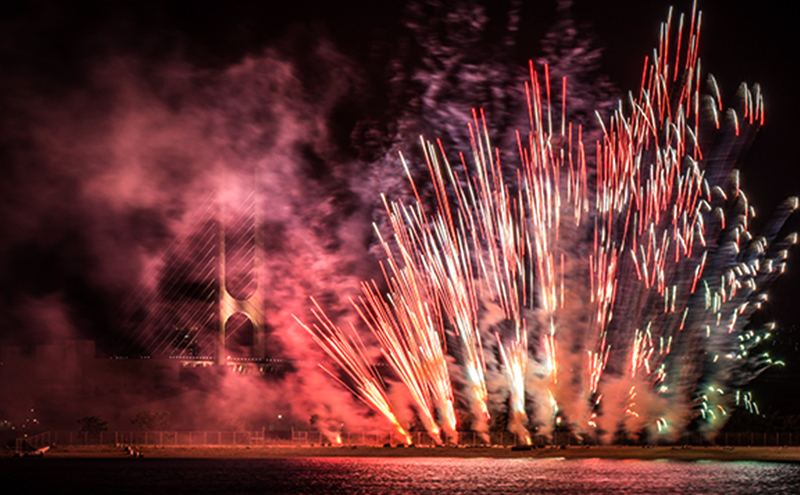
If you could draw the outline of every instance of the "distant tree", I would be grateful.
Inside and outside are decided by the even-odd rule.
[[[458,409],[460,410],[456,410],[456,422],[460,429],[467,430],[473,425],[474,417],[469,411]]]
[[[493,415],[490,422],[489,428],[491,432],[503,432],[508,431],[508,424],[509,416],[506,411],[502,411]]]
[[[108,431],[108,421],[103,420],[100,416],[88,416],[78,420],[78,422],[81,426],[79,431],[88,433],[92,437],[98,438],[101,432]]]
[[[131,423],[146,431],[149,430],[165,430],[169,428],[171,423],[170,418],[170,413],[162,411],[160,412],[154,412],[147,410],[139,411]]]
[[[783,414],[779,411],[775,411],[767,414],[754,414],[742,409],[734,410],[729,419],[721,431],[723,433],[759,432],[780,433],[800,433],[800,415]]]

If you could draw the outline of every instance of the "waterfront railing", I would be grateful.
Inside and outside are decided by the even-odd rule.
[[[327,433],[319,431],[274,431],[257,430],[253,431],[105,431],[101,432],[53,431],[17,438],[15,449],[19,452],[33,451],[50,446],[127,445],[175,447],[277,446],[397,446],[407,442],[397,431],[374,431]],[[661,440],[645,441],[620,438],[614,440],[611,445],[649,446],[777,447],[800,446],[800,434],[789,432],[778,433],[762,432],[722,432],[710,440],[698,433],[685,434],[675,441],[668,442]],[[516,436],[509,432],[489,432],[484,434],[468,431],[459,433],[449,438],[442,438],[442,443],[467,447],[489,446],[511,447],[519,444]],[[582,438],[568,432],[554,432],[550,436],[531,435],[532,447],[572,447],[601,445],[596,440],[586,437]],[[433,446],[437,444],[426,431],[410,432],[411,443],[418,446]]]

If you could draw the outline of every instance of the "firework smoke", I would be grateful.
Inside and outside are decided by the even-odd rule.
[[[570,101],[566,76],[555,91],[548,65],[531,69],[526,91],[530,132],[517,135],[518,167],[501,164],[501,153],[492,146],[485,116],[474,112],[469,131],[472,154],[451,165],[442,146],[422,142],[433,206],[428,208],[406,163],[415,198],[385,203],[392,238],[380,237],[386,256],[386,294],[379,293],[376,284],[364,284],[364,296],[354,304],[381,347],[386,361],[414,397],[413,408],[432,437],[439,438],[439,423],[452,433],[454,389],[468,400],[474,431],[484,431],[488,415],[505,413],[520,442],[529,443],[528,417],[545,432],[565,422],[575,434],[597,436],[606,441],[616,434],[646,434],[673,439],[694,423],[708,435],[722,426],[746,384],[773,362],[754,348],[769,336],[768,329],[748,329],[749,317],[765,299],[764,290],[782,269],[792,237],[776,240],[779,227],[798,203],[792,198],[760,238],[748,232],[752,211],[732,166],[764,118],[761,89],[742,86],[736,106],[724,108],[713,78],[708,79],[711,96],[699,92],[703,81],[697,51],[702,16],[697,12],[663,23],[658,50],[645,62],[640,89],[621,102],[609,120],[602,120],[602,137],[587,148],[582,126],[565,120]],[[486,373],[494,353],[507,381],[508,405],[504,412],[488,408]],[[335,358],[350,340],[340,331],[322,346]],[[463,384],[450,379],[445,350],[456,358]],[[319,340],[332,336],[306,327]]]
[[[667,118],[692,156],[692,133],[698,135],[705,207],[697,214],[684,200],[679,226],[704,225],[704,240],[672,227],[666,251],[660,243],[673,211],[662,210],[651,232],[636,201],[648,195],[625,185],[617,162],[677,163],[675,177],[687,198],[698,189],[661,117],[639,119],[655,125],[657,137],[637,137],[650,154],[610,150],[646,103],[636,94],[613,126],[610,119],[619,95],[597,72],[600,54],[567,14],[569,2],[559,1],[557,22],[542,41],[535,84],[525,66],[512,60],[516,40],[526,44],[524,4],[513,0],[505,17],[470,0],[453,6],[437,0],[420,0],[407,5],[402,32],[369,45],[370,55],[331,42],[314,25],[274,26],[288,21],[256,1],[246,8],[266,24],[244,24],[224,6],[196,6],[200,21],[220,19],[220,30],[194,24],[197,32],[184,31],[188,17],[166,4],[113,4],[93,20],[61,4],[3,13],[0,53],[6,68],[0,81],[0,147],[6,180],[0,184],[3,344],[27,346],[74,338],[96,339],[101,356],[144,353],[155,343],[191,357],[213,354],[216,269],[209,253],[220,217],[229,228],[225,284],[232,297],[253,295],[252,265],[262,263],[266,354],[280,371],[265,377],[209,377],[183,366],[195,389],[175,401],[186,429],[238,424],[239,416],[317,418],[316,426],[335,437],[342,427],[426,429],[440,441],[454,441],[454,431],[509,428],[521,438],[567,424],[574,432],[659,430],[674,433],[693,421],[718,429],[731,405],[757,410],[745,384],[771,362],[756,350],[767,335],[755,326],[742,330],[760,301],[749,285],[762,292],[780,270],[778,232],[789,205],[763,231],[768,244],[748,239],[750,208],[731,181],[731,168],[755,130],[737,102],[740,137],[730,114],[704,101],[684,112],[701,117],[688,134],[668,111]],[[339,342],[353,366],[331,359],[292,318],[293,313],[314,329],[310,295],[328,315],[316,322],[327,344]],[[228,351],[241,358],[254,345],[247,319],[236,314],[229,323]],[[112,405],[108,397],[79,397],[52,407],[59,412]],[[154,321],[188,336],[190,343],[165,340]],[[659,255],[693,239],[691,250],[675,259]],[[662,108],[664,93],[657,84],[649,95],[652,109]],[[443,144],[416,146],[419,134],[440,137]],[[715,331],[729,325],[734,307],[739,310],[731,334]],[[632,212],[625,234],[619,211]],[[528,81],[532,110],[521,93]],[[678,204],[676,189],[662,203]],[[258,235],[264,252],[251,254]],[[138,366],[121,388],[136,382]],[[354,396],[363,398],[377,414],[367,411]],[[568,177],[570,151],[576,176]],[[684,53],[690,23],[684,22]],[[18,390],[38,390],[20,381]]]

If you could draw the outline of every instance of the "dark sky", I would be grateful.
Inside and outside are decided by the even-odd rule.
[[[63,222],[63,217],[48,214],[26,220],[18,216],[16,194],[36,195],[36,188],[26,189],[22,162],[15,161],[29,141],[8,137],[32,122],[15,110],[37,102],[49,105],[86,87],[96,65],[109,58],[134,54],[145,65],[162,66],[171,59],[197,70],[216,70],[236,63],[248,54],[258,54],[271,45],[296,50],[304,37],[324,37],[365,72],[370,81],[386,76],[385,62],[402,33],[403,2],[305,1],[276,2],[258,1],[186,1],[71,2],[35,1],[4,2],[0,9],[0,115],[4,134],[1,159],[5,177],[0,183],[6,223],[0,243],[0,283],[5,313],[14,313],[14,307],[25,293],[43,301],[52,293],[62,293],[75,323],[97,330],[109,321],[114,302],[95,281],[81,278],[70,266],[96,263],[84,244],[80,226],[63,232],[50,243],[18,244],[14,233],[29,223]],[[792,72],[799,65],[795,22],[777,0],[750,2],[712,0],[699,2],[704,14],[701,46],[702,68],[715,74],[724,98],[732,96],[740,82],[760,83],[766,98],[766,122],[742,164],[743,186],[760,215],[767,217],[781,200],[800,193],[799,154],[791,152],[797,126],[798,96]],[[666,18],[668,2],[575,0],[574,13],[579,22],[589,25],[604,53],[602,69],[619,88],[626,91],[638,85],[643,57],[650,54],[657,39],[659,22]],[[791,362],[786,370],[767,374],[768,387],[795,387],[800,359],[798,324],[800,320],[800,270],[795,249],[786,274],[775,286],[766,313],[783,327],[773,352]],[[521,64],[538,55],[539,41],[555,17],[555,2],[522,2],[521,31],[513,58]],[[23,327],[19,317],[6,318],[1,335],[6,337]],[[504,12],[509,2],[492,3],[490,15]],[[691,11],[691,1],[675,2],[676,12]],[[796,214],[787,233],[800,225]],[[86,115],[103,110],[86,108]],[[46,208],[60,208],[57,201]],[[146,214],[137,221],[147,223]]]

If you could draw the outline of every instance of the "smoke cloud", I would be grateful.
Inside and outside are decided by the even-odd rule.
[[[319,25],[296,24],[281,33],[247,39],[212,48],[215,34],[200,49],[191,46],[200,36],[155,28],[142,34],[133,21],[119,20],[128,10],[108,11],[82,36],[77,14],[68,15],[51,5],[35,23],[29,14],[5,21],[0,50],[13,67],[0,86],[0,155],[7,180],[0,183],[0,279],[0,343],[25,347],[72,339],[93,339],[103,357],[120,353],[124,342],[144,351],[149,337],[122,323],[138,311],[160,312],[152,306],[178,264],[189,267],[198,256],[192,244],[221,210],[233,224],[245,209],[262,239],[267,353],[279,370],[266,377],[195,370],[171,370],[183,393],[159,396],[133,393],[116,401],[125,412],[107,412],[123,424],[139,408],[204,411],[194,416],[174,414],[173,425],[186,428],[217,427],[243,429],[283,414],[309,422],[333,437],[345,424],[386,429],[385,424],[317,366],[328,359],[292,316],[309,321],[312,295],[339,326],[361,325],[349,299],[360,297],[362,280],[384,281],[378,261],[386,257],[374,229],[393,242],[380,194],[409,203],[414,196],[397,154],[403,151],[425,207],[436,199],[418,143],[419,135],[440,139],[457,172],[462,173],[456,153],[471,149],[467,125],[476,106],[485,110],[492,140],[506,162],[517,163],[515,130],[529,128],[522,88],[530,72],[512,56],[520,39],[521,3],[513,1],[501,14],[471,1],[453,6],[437,1],[412,2],[405,8],[396,47],[374,42],[372,54],[346,54]],[[586,144],[603,138],[594,111],[606,118],[621,95],[599,72],[600,51],[569,16],[570,2],[559,2],[553,27],[544,36],[536,66],[548,65],[553,95],[561,95],[565,77],[570,98],[566,110],[555,96],[552,111],[581,126]],[[586,231],[564,229],[562,239],[571,239],[566,284],[571,298],[558,316],[559,346],[564,349],[592,348],[586,328],[588,288],[575,281],[585,279],[586,260]],[[506,410],[509,392],[494,334],[503,326],[501,313],[484,301],[479,318],[486,355],[488,403],[492,411]],[[557,412],[549,401],[546,359],[540,352],[531,354],[526,378],[529,418],[518,418],[517,430],[526,423],[548,433]],[[565,353],[558,411],[578,430],[589,421],[588,397],[574,395],[585,388],[581,353]],[[602,430],[616,432],[615,418],[625,417],[627,431],[638,431],[643,426],[624,414],[631,384],[613,376],[606,381]],[[414,422],[412,401],[393,376],[388,378],[390,398],[405,426]],[[531,339],[539,341],[551,324],[542,314],[526,310]],[[209,283],[214,277],[194,271],[179,282],[188,288]],[[662,399],[642,393],[638,400],[649,410],[668,410]],[[380,348],[365,331],[366,353],[383,365]],[[691,412],[674,408],[668,421],[685,424]],[[461,367],[450,362],[451,379],[466,383]],[[484,432],[489,426],[472,410],[473,429]],[[75,36],[62,51],[52,52],[61,37]],[[633,335],[621,335],[612,352],[627,346]],[[253,289],[252,280],[239,280],[242,295]],[[31,42],[44,33],[43,49]],[[91,406],[74,408],[90,415]],[[457,389],[456,400],[469,402]]]

